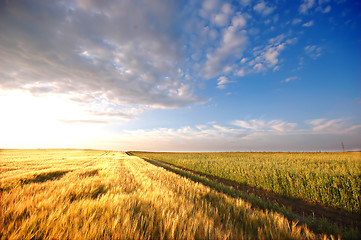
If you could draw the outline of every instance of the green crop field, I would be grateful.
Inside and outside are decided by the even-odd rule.
[[[162,161],[204,173],[260,188],[273,191],[281,195],[291,197],[302,199],[307,201],[346,210],[347,211],[360,214],[361,172],[361,152],[321,153],[243,153],[239,152],[217,153],[170,153],[132,152],[136,156]]]

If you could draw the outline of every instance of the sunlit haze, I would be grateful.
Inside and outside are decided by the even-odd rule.
[[[349,0],[256,1],[252,0],[226,1],[210,0],[170,1],[166,0],[108,1],[84,0],[36,1],[0,1],[0,148],[89,148],[123,150],[180,151],[336,151],[361,149],[361,2]]]

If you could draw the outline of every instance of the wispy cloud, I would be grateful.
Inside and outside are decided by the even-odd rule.
[[[314,21],[312,20],[308,22],[307,22],[302,25],[304,27],[310,27],[314,25]]]
[[[315,8],[316,11],[324,13],[328,13],[330,12],[332,8],[330,4],[330,0],[318,0],[317,2],[314,0],[303,0],[303,2],[300,6],[299,8],[299,12],[303,14],[307,14],[312,8]]]
[[[240,29],[244,26],[245,22],[240,19],[242,18],[238,16],[232,20],[232,24],[225,29],[222,34],[222,40],[217,48],[211,53],[207,54],[207,60],[204,66],[205,77],[210,78],[221,74],[225,64],[229,61],[233,59],[237,59],[241,57],[244,50],[248,42],[247,31]]]
[[[297,80],[298,79],[300,78],[297,76],[291,76],[293,77],[289,77],[281,81],[281,83],[286,83]]]
[[[107,118],[111,118],[117,120],[132,120],[137,119],[137,116],[145,111],[146,108],[136,107],[131,108],[131,107],[126,108],[124,107],[120,109],[118,108],[109,108],[103,111],[97,110],[99,109],[103,109],[98,107],[99,108],[94,108],[88,111],[91,115]]]
[[[232,122],[232,124],[241,128],[247,129],[255,131],[274,131],[283,132],[288,131],[293,129],[298,125],[295,123],[290,123],[280,120],[273,120],[267,121],[260,119],[255,119],[247,121],[241,120],[236,120]]]
[[[300,13],[306,14],[310,8],[311,9],[314,6],[315,2],[314,0],[303,0],[303,3],[300,5],[299,10]]]
[[[187,149],[187,151],[216,151],[220,150],[241,151],[258,150],[263,151],[268,150],[275,151],[286,150],[305,151],[305,145],[307,150],[327,150],[321,147],[325,145],[332,146],[337,146],[333,150],[337,150],[340,143],[337,137],[341,136],[345,139],[353,140],[357,139],[355,131],[361,130],[361,125],[352,125],[346,124],[345,120],[337,119],[330,120],[324,119],[316,119],[305,122],[312,127],[299,128],[303,123],[299,124],[280,120],[251,119],[253,120],[234,120],[229,125],[219,124],[214,122],[196,125],[197,126],[186,126],[178,128],[160,128],[144,130],[145,129],[126,131],[122,139],[117,140],[126,146],[132,146],[132,144],[140,145],[147,150],[153,150],[155,144],[157,150],[171,151],[177,151]],[[357,149],[357,143],[353,143],[348,147]],[[152,144],[146,144],[149,140]],[[331,135],[335,138],[330,138]]]
[[[344,119],[338,119],[328,120],[321,118],[319,119],[314,119],[307,122],[312,125],[312,130],[315,131],[319,132],[320,131],[340,131],[344,124]]]
[[[274,11],[274,8],[273,7],[269,7],[264,1],[262,1],[260,2],[253,7],[254,10],[258,13],[264,16],[266,16],[270,14]]]
[[[331,11],[332,7],[329,5],[330,1],[331,0],[320,0],[318,1],[319,7],[317,7],[317,11],[319,11],[323,13],[329,13]]]
[[[213,16],[212,17],[212,22],[216,24],[218,26],[227,26],[230,20],[231,15],[233,12],[230,4],[228,3],[222,4],[221,11]]]
[[[277,64],[279,63],[279,57],[282,51],[286,48],[287,44],[293,44],[293,41],[290,41],[290,39],[286,39],[286,35],[282,34],[276,37],[269,40],[269,44],[263,47],[257,49],[253,52],[254,56],[254,58],[248,62],[248,64],[252,69],[253,72],[259,72],[264,71],[268,69],[273,68],[273,70],[277,70],[279,67]]]
[[[182,139],[212,139],[223,136],[229,136],[244,133],[244,131],[240,129],[231,128],[214,124],[205,124],[203,125],[198,125],[195,127],[188,126],[184,126],[179,128],[160,128],[144,130],[144,129],[125,131],[128,134],[134,137],[138,137],[146,138],[148,137],[154,139],[171,139],[175,138]]]
[[[345,128],[345,132],[352,132],[356,130],[361,128],[361,124],[357,125],[355,125],[350,127],[346,129]]]
[[[304,48],[307,55],[309,55],[312,59],[316,59],[322,55],[322,51],[321,47],[320,47],[316,45],[309,45]]]
[[[223,76],[222,76],[218,78],[217,83],[217,88],[221,89],[225,89],[226,87],[225,85],[232,82],[233,81],[230,81],[227,77]]]

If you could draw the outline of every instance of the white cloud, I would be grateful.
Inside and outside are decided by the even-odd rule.
[[[218,31],[222,35],[209,41],[210,37],[203,40],[203,46],[207,46],[202,50],[203,57],[198,58],[200,61],[198,65],[201,70],[200,77],[207,79],[218,77],[222,75],[232,74],[235,76],[244,76],[250,73],[261,72],[270,69],[277,71],[280,69],[281,53],[287,46],[296,42],[297,38],[286,39],[286,34],[281,34],[273,39],[269,44],[261,44],[258,50],[245,52],[246,47],[252,44],[251,38],[258,38],[259,34],[259,29],[253,28],[246,28],[252,16],[246,12],[234,12],[228,27],[219,29],[213,26],[211,16],[217,12],[215,7],[208,15],[203,24],[207,24],[207,31],[214,30]],[[251,9],[263,15],[269,15],[275,8],[264,1],[258,1]],[[277,23],[279,16],[277,13],[275,16],[270,17],[270,23]],[[255,56],[245,58],[242,54],[249,54],[249,52]],[[246,67],[241,65],[247,64]]]
[[[161,128],[145,130],[139,129],[140,130],[125,131],[125,132],[134,136],[135,137],[137,136],[154,138],[164,138],[197,139],[210,138],[214,140],[214,138],[223,137],[245,137],[257,132],[285,133],[294,130],[297,125],[296,123],[289,123],[284,121],[278,120],[274,120],[266,121],[259,119],[252,119],[254,120],[246,121],[236,120],[231,122],[232,126],[226,126],[222,125],[212,122],[205,124],[196,125],[195,127],[187,126],[182,127],[178,128]]]
[[[309,45],[304,48],[307,55],[308,54],[312,59],[316,59],[322,55],[322,51],[321,47],[320,47],[316,45]]]
[[[296,37],[288,39],[285,41],[285,42],[290,45],[295,44],[298,40],[298,38]]]
[[[219,3],[219,1],[217,0],[205,0],[203,3],[203,9],[207,10],[208,11],[212,11],[218,7]]]
[[[248,38],[245,30],[241,30],[237,27],[232,25],[227,27],[223,32],[222,40],[218,48],[212,53],[207,54],[207,60],[204,66],[204,73],[206,78],[210,78],[221,74],[225,66],[227,61],[233,60],[241,58],[243,51],[245,48],[248,41]]]
[[[262,63],[257,63],[253,66],[253,70],[255,70],[255,72],[259,72],[263,71],[267,69]]]
[[[228,15],[224,14],[225,13],[221,13],[216,15],[215,16],[213,20],[214,23],[219,26],[225,26],[227,25],[229,20]]]
[[[230,73],[234,70],[235,66],[236,65],[232,65],[230,66],[228,65],[224,67],[223,71],[225,74],[229,74]]]
[[[217,88],[221,89],[225,89],[226,86],[225,85],[232,82],[233,81],[228,80],[228,78],[224,76],[222,76],[218,78],[217,83]]]
[[[207,125],[197,125],[195,126],[198,130],[202,130],[208,127],[207,126]]]
[[[249,121],[237,120],[233,121],[232,124],[241,128],[242,128],[254,131],[273,131],[284,132],[289,131],[294,129],[297,125],[296,123],[288,123],[284,121],[280,120],[275,120],[265,121],[261,119],[254,119]]]
[[[246,73],[245,69],[240,69],[236,72],[236,76],[242,77],[246,75]]]
[[[331,10],[332,9],[330,5],[326,5],[326,4],[330,2],[330,0],[320,0],[318,1],[319,7],[318,6],[317,10],[322,12],[323,13],[329,13]],[[324,6],[325,4],[326,6]]]
[[[361,124],[357,124],[359,125],[355,125],[350,127],[346,129],[345,128],[345,132],[352,132],[356,130],[361,128]]]
[[[326,121],[327,120],[323,118],[319,118],[317,119],[309,120],[308,123],[312,125],[316,125],[314,126],[319,125],[322,123]]]
[[[161,128],[142,130],[125,131],[122,137],[117,140],[117,143],[122,145],[123,149],[129,150],[133,149],[138,151],[141,147],[141,150],[174,151],[209,151],[230,150],[235,147],[236,143],[246,135],[241,129],[234,129],[214,124],[210,125],[207,124],[203,125],[197,125],[195,128],[188,126],[177,128]]]
[[[361,124],[352,125],[348,124],[345,119],[332,119],[330,120],[322,118],[318,118],[320,119],[316,119],[308,120],[307,123],[312,126],[312,129],[313,133],[326,133],[328,134],[333,133],[344,134],[351,133],[356,130],[361,128]]]
[[[259,3],[255,5],[253,9],[260,14],[264,16],[266,16],[273,12],[274,10],[274,8],[267,6],[268,5],[264,2],[263,1],[259,2]]]
[[[200,77],[206,79],[217,77],[221,75],[230,74],[237,68],[236,61],[241,58],[248,41],[247,31],[244,29],[247,24],[247,13],[235,12],[233,6],[229,3],[222,3],[218,1],[210,1],[206,0],[200,13],[202,24],[199,25],[202,26],[202,36],[195,34],[200,31],[193,28],[194,39],[196,39],[192,44],[192,51],[198,52],[199,62],[194,67],[200,69]],[[198,20],[194,20],[192,25],[195,26],[201,22]],[[215,37],[210,37],[210,32],[214,32]],[[207,34],[203,34],[204,31]]]
[[[281,51],[284,49],[285,45],[286,44],[278,44],[280,45],[267,49],[267,50],[264,55],[264,57],[267,63],[269,63],[270,66],[275,66],[278,62],[278,57]]]
[[[257,50],[254,52],[255,58],[249,62],[249,65],[252,66],[253,70],[257,72],[264,71],[270,68],[275,68],[275,66],[277,71],[277,65],[279,61],[279,56],[281,52],[285,49],[286,43],[282,41],[284,37],[277,39],[272,39],[270,40],[271,44],[267,45],[263,49]]]
[[[202,125],[196,125],[196,127],[186,126],[178,128],[160,128],[145,130],[141,129],[137,130],[131,130],[124,131],[127,133],[135,137],[139,136],[144,138],[145,137],[154,138],[152,139],[161,138],[167,138],[194,139],[198,139],[211,138],[218,137],[226,135],[232,135],[236,134],[243,133],[243,130],[239,129],[235,129],[222,126],[215,124],[204,124]]]
[[[212,19],[212,20],[216,25],[220,26],[224,26],[228,25],[230,16],[231,15],[233,11],[232,12],[231,5],[228,3],[226,3],[222,5],[221,11],[217,14],[216,13]]]
[[[345,130],[345,119],[336,119],[328,120],[321,118],[319,119],[317,119],[309,120],[308,123],[313,126],[312,129],[313,131],[318,132],[334,132],[341,131]]]
[[[300,5],[299,10],[300,13],[306,14],[310,8],[311,9],[314,6],[315,2],[314,0],[303,0],[303,3]]]
[[[283,82],[287,83],[298,79],[300,77],[296,76],[291,76],[293,77],[289,77],[282,81],[281,80],[281,84]]]
[[[308,22],[307,22],[302,25],[304,27],[310,27],[314,25],[314,21],[312,20]]]
[[[239,14],[235,16],[232,19],[232,25],[237,28],[240,27],[238,28],[242,28],[246,25],[246,21],[245,17]]]
[[[297,129],[298,124],[281,120],[273,120],[254,119],[250,120],[236,120],[231,122],[231,126],[224,125],[214,122],[192,126],[185,126],[177,128],[163,128],[131,130],[125,131],[123,137],[117,140],[126,150],[134,149],[139,150],[139,146],[143,146],[141,150],[174,151],[248,151],[252,150],[263,151],[301,151],[340,150],[340,142],[338,139],[342,136],[343,141],[352,143],[346,145],[351,149],[359,149],[357,133],[361,128],[361,124],[350,126],[346,124],[341,125],[342,120],[337,120],[315,119],[307,122],[311,125],[311,128]],[[338,127],[336,131],[332,130],[335,124],[343,127]],[[316,128],[323,125],[328,125],[327,127]]]
[[[270,69],[274,71],[279,71],[280,67],[279,63],[280,61],[279,57],[281,53],[287,47],[285,46],[293,44],[298,41],[296,37],[287,39],[287,37],[284,33],[277,36],[268,40],[268,45],[264,45],[258,46],[253,48],[253,58],[244,60],[244,64],[247,61],[249,69],[245,69],[246,73],[255,72],[261,72]]]

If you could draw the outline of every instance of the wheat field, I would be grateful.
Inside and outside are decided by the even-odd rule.
[[[127,155],[123,152],[87,150],[0,150],[1,213],[0,220],[0,239],[7,239],[326,239],[327,235],[316,235],[305,226],[290,222],[280,214],[256,209],[242,199],[230,197],[146,162],[138,157]]]

